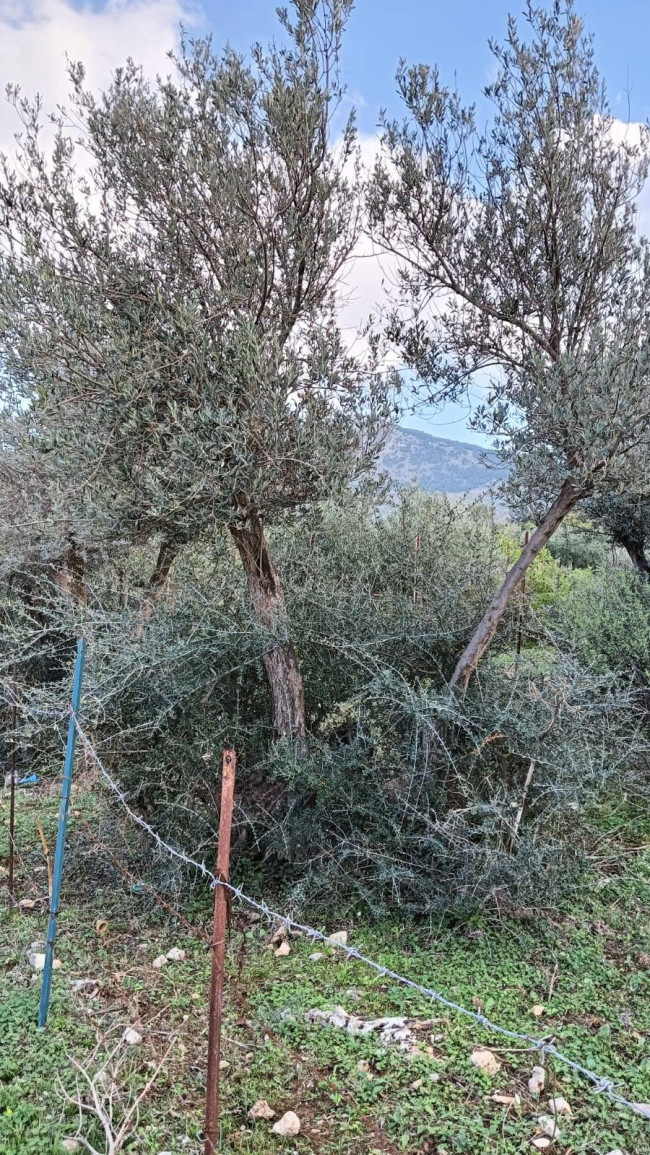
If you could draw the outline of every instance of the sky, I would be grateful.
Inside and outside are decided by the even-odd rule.
[[[0,0],[0,84],[19,83],[26,94],[41,92],[47,107],[66,100],[65,56],[85,62],[90,85],[101,88],[127,56],[132,56],[151,74],[168,71],[167,52],[177,44],[181,23],[193,34],[211,33],[216,47],[229,42],[242,52],[254,41],[266,42],[278,32],[274,0]],[[400,113],[394,80],[398,61],[438,63],[444,82],[456,82],[465,101],[481,104],[483,88],[492,78],[493,62],[487,39],[503,37],[508,12],[520,13],[524,0],[358,0],[345,36],[343,64],[350,105],[356,108],[359,131],[370,147],[377,135],[381,108],[392,114]],[[608,88],[613,114],[625,121],[650,121],[650,72],[647,62],[650,39],[650,0],[582,0],[577,7],[595,38],[596,59]],[[381,294],[381,265],[364,260],[352,270],[345,324],[350,328],[372,309]],[[405,422],[440,436],[485,443],[480,434],[468,430],[465,406],[447,406],[443,412],[408,416]],[[0,150],[10,150],[15,126],[10,110],[0,104]]]

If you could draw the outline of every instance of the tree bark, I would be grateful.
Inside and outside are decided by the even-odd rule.
[[[154,605],[162,593],[170,573],[174,561],[179,551],[179,547],[164,540],[160,547],[155,567],[148,584],[147,594],[140,607],[140,612],[134,635],[136,640],[141,640],[145,624],[152,616]]]
[[[560,493],[522,551],[517,561],[507,573],[503,584],[491,603],[468,645],[459,659],[450,682],[452,688],[460,684],[465,690],[480,660],[490,644],[505,613],[511,598],[532,563],[548,542],[557,528],[580,499],[586,496],[585,491],[576,488],[568,478],[563,484]]]
[[[646,579],[650,579],[650,563],[647,559],[643,545],[638,542],[625,539],[622,542],[634,566]]]
[[[275,635],[287,620],[282,586],[268,548],[261,519],[254,514],[249,516],[244,524],[231,524],[229,529],[240,556],[247,578],[251,606],[256,619],[264,629]],[[304,687],[297,656],[290,640],[273,640],[261,655],[272,694],[274,732],[279,737],[293,738],[302,751],[306,748],[306,717]]]

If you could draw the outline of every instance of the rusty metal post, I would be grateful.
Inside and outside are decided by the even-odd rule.
[[[14,662],[12,674],[11,693],[11,717],[12,743],[10,763],[10,796],[8,886],[9,914],[11,915],[15,904],[14,883],[15,837],[15,803],[16,781],[16,723],[17,717],[16,696],[17,692],[16,685],[16,666]]]
[[[228,911],[227,891],[223,886],[215,885],[214,908],[208,1044],[208,1060],[206,1098],[204,1155],[216,1155],[217,1150],[219,1119],[219,1088],[222,1012],[226,934]],[[228,882],[236,761],[236,755],[233,749],[223,751],[221,803],[216,875],[218,879]]]

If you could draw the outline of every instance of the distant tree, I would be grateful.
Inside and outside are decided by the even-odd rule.
[[[337,128],[342,93],[338,55],[351,0],[294,0],[293,16],[282,12],[283,46],[255,47],[248,61],[229,49],[216,56],[208,40],[186,43],[170,78],[148,81],[130,61],[98,100],[86,89],[82,65],[71,66],[72,108],[53,117],[57,136],[49,154],[41,143],[41,107],[12,94],[23,125],[17,163],[5,159],[1,178],[0,349],[4,374],[4,467],[19,488],[21,476],[38,477],[31,520],[54,553],[71,548],[82,557],[144,542],[157,543],[158,558],[148,586],[151,599],[162,585],[180,548],[222,528],[232,536],[246,574],[253,614],[268,637],[263,659],[272,693],[275,731],[303,742],[306,729],[303,682],[286,619],[282,586],[268,547],[266,527],[283,520],[311,516],[321,500],[335,496],[364,474],[374,460],[387,411],[385,383],[348,355],[336,324],[336,281],[357,239],[359,212],[353,119]]]
[[[648,373],[648,253],[637,233],[637,198],[648,173],[649,139],[646,127],[625,127],[613,120],[591,47],[571,0],[555,0],[545,9],[528,1],[525,17],[533,35],[528,43],[511,17],[504,45],[490,44],[500,71],[486,92],[494,112],[485,129],[477,126],[474,109],[463,106],[457,93],[442,86],[437,68],[401,65],[397,83],[408,114],[405,123],[385,121],[382,153],[371,181],[368,204],[370,228],[377,241],[400,259],[398,299],[387,331],[419,378],[426,395],[439,401],[459,394],[480,373],[490,381],[487,401],[478,411],[477,424],[495,436],[502,456],[511,463],[511,494],[540,509],[537,528],[505,579],[456,665],[451,684],[466,685],[493,637],[514,592],[532,561],[575,505],[591,493],[650,489],[642,454],[650,439],[650,387]]]

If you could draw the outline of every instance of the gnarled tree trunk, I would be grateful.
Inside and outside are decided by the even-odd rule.
[[[643,575],[646,579],[650,579],[650,563],[645,553],[644,545],[636,540],[621,537],[620,541],[626,550],[632,563],[639,573]]]
[[[517,561],[508,572],[500,589],[492,601],[468,645],[458,661],[450,682],[451,688],[460,685],[465,689],[481,658],[489,646],[506,611],[511,598],[532,563],[548,542],[557,528],[582,497],[586,496],[585,490],[576,489],[568,478],[564,483],[559,495],[523,549]]]
[[[275,640],[275,635],[282,630],[286,617],[283,590],[268,548],[261,519],[253,513],[243,524],[231,524],[229,528],[239,553],[247,578],[251,605],[257,621],[274,636],[262,656],[272,695],[273,711],[273,727],[278,737],[292,737],[303,750],[306,745],[306,713],[303,681],[294,647],[289,640]]]

